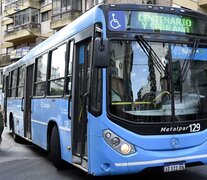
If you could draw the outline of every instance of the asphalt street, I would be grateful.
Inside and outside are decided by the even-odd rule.
[[[89,180],[93,179],[110,180],[114,179],[114,176],[104,177],[93,177],[88,175],[81,170],[75,167],[71,169],[67,168],[67,167],[63,170],[59,171],[54,167],[50,160],[48,155],[45,151],[34,145],[30,143],[24,141],[20,144],[21,143],[15,143],[12,138],[11,133],[5,127],[2,142],[0,146],[0,180],[66,180],[64,179],[72,180],[81,180],[85,179]],[[116,176],[116,178],[130,178],[130,180],[136,179],[137,180],[156,180],[154,179],[163,180],[207,180],[207,166],[203,166],[192,167],[183,171],[171,173],[165,173],[158,171],[150,171],[144,172],[134,175]]]

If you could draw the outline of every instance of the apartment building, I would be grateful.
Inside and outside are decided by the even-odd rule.
[[[207,0],[173,0],[172,2],[173,6],[185,8],[190,9],[197,11],[199,11],[203,13],[207,13]]]
[[[0,0],[2,9],[2,15],[0,21],[1,28],[0,31],[0,43],[1,41],[0,50],[0,67],[10,64],[16,61],[22,57],[31,49],[39,43],[43,41],[53,34],[58,31],[65,26],[70,23],[75,19],[93,6],[99,3],[126,3],[149,4],[157,4],[167,6],[176,6],[188,8],[197,10],[205,12],[207,8],[207,0]]]
[[[3,37],[2,36],[1,46],[0,67],[1,67],[16,61],[22,57],[32,48],[38,43],[44,40],[53,34],[53,30],[50,29],[50,25],[52,5],[52,0],[46,0],[42,1],[34,0],[2,0],[2,29],[1,33]]]

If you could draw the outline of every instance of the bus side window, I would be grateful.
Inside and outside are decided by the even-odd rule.
[[[11,76],[10,91],[11,98],[12,97],[16,97],[16,93],[17,83],[17,71],[18,73],[17,69],[13,71],[12,70]]]
[[[65,68],[65,62],[66,48],[66,44],[63,44],[56,49],[52,51],[51,59],[50,72],[48,81],[49,85],[49,95],[54,96],[58,96],[63,95],[64,90],[64,86]]]
[[[36,59],[36,65],[35,74],[34,91],[34,96],[44,96],[45,94],[46,82],[47,70],[48,58],[48,54],[44,54],[44,55]]]
[[[18,69],[18,74],[17,89],[17,97],[23,97],[23,93],[24,83],[25,69],[25,67],[23,66],[19,68]]]

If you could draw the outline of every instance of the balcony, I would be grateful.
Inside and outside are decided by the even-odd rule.
[[[62,13],[56,14],[52,16],[52,20],[50,24],[50,28],[54,30],[59,30],[68,24],[69,24],[73,21],[78,17],[81,15],[81,11],[77,10],[73,10],[71,11],[70,11]]]
[[[4,41],[9,42],[10,42],[14,43],[27,41],[28,39],[35,38],[41,34],[40,29],[40,24],[38,23],[29,23],[19,26],[17,26],[12,29],[6,30],[5,33],[4,37]]]
[[[26,9],[30,7],[32,8],[39,9],[40,7],[40,5],[38,1],[30,0],[18,0],[20,1],[16,1],[12,3],[5,5],[5,11],[4,9],[5,15],[6,16],[16,13],[18,11],[20,11]]]
[[[199,0],[199,6],[206,7],[207,7],[207,0]]]
[[[3,17],[2,21],[2,25],[5,26],[9,24],[12,24],[13,23],[13,19],[11,19],[13,18]]]
[[[3,49],[9,48],[14,46],[13,43],[8,42],[4,42],[1,47]]]
[[[52,4],[48,4],[46,5],[41,7],[40,11],[41,13],[52,10]]]

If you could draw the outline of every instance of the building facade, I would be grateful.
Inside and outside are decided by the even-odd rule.
[[[197,11],[199,11],[203,13],[207,13],[207,0],[173,0],[172,4],[174,5],[172,6],[179,7],[190,9]]]
[[[204,12],[207,7],[207,0],[2,0],[1,4],[2,14],[0,21],[0,37],[0,43],[1,41],[0,50],[0,67],[10,64],[16,61],[22,57],[31,49],[38,44],[43,41],[78,17],[86,11],[95,5],[99,3],[125,3],[148,4],[157,4],[165,6],[176,6],[188,8],[198,10]]]
[[[0,67],[1,67],[16,61],[22,57],[31,49],[38,43],[46,39],[53,34],[53,30],[50,27],[51,14],[52,4],[52,0],[38,1],[40,0],[2,0],[2,28],[1,33],[3,37],[1,44],[1,48]]]

